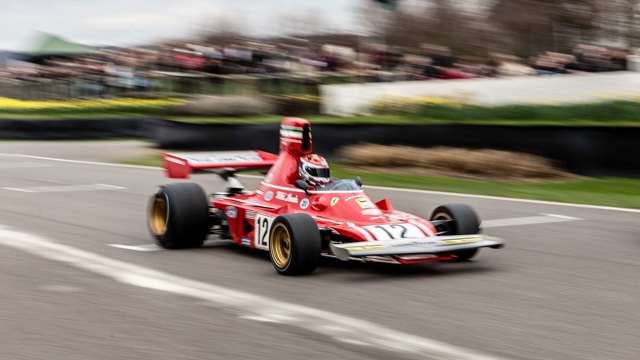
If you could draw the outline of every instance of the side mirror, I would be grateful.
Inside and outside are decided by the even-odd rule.
[[[309,188],[309,186],[304,180],[300,179],[299,179],[294,182],[294,186],[304,191],[307,196],[311,195],[310,194],[308,190]]]
[[[355,182],[358,186],[358,187],[362,188],[362,181],[360,177],[361,176],[356,176],[354,180]]]

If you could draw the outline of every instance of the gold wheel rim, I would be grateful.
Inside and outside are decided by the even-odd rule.
[[[165,194],[158,194],[154,199],[151,208],[149,219],[150,227],[152,231],[155,235],[161,236],[165,234],[167,228],[168,218],[168,205]]]
[[[281,223],[277,223],[273,228],[270,241],[270,249],[271,257],[275,265],[280,269],[285,268],[289,263],[291,255],[291,237],[289,231],[285,225]]]
[[[435,220],[452,220],[451,216],[447,215],[449,214],[442,212],[441,213],[437,213],[433,218]]]
[[[433,216],[433,220],[439,220],[450,221],[454,219],[448,214],[444,212],[440,212]],[[449,234],[452,230],[450,225],[447,225],[447,234],[445,235],[451,235]]]

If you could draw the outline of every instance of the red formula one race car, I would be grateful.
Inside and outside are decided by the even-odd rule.
[[[280,124],[280,155],[260,151],[216,152],[186,154],[164,153],[164,164],[169,178],[187,178],[193,173],[214,172],[227,182],[227,191],[208,196],[199,185],[191,183],[175,183],[163,186],[150,200],[148,220],[150,230],[160,246],[170,249],[200,247],[210,233],[232,241],[236,244],[269,252],[271,261],[278,273],[290,275],[311,273],[316,269],[320,256],[334,257],[342,260],[351,260],[406,264],[440,260],[467,260],[474,256],[481,247],[500,248],[504,244],[499,239],[480,235],[480,222],[474,211],[466,205],[454,204],[439,206],[433,212],[429,220],[396,210],[386,198],[374,203],[364,192],[360,179],[348,180],[331,178],[326,160],[312,153],[311,124],[305,119],[287,118]],[[237,171],[262,169],[268,172],[255,191],[246,191],[235,175]]]

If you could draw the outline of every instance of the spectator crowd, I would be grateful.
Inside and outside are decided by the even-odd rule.
[[[330,74],[337,74],[345,76],[366,76],[368,81],[422,80],[437,79],[467,79],[471,78],[534,75],[545,75],[628,70],[629,50],[590,45],[578,45],[571,54],[548,52],[526,59],[504,54],[491,54],[485,58],[457,56],[447,48],[433,45],[424,45],[417,49],[394,48],[358,38],[347,44],[338,35],[336,45],[329,43],[322,44],[310,39],[285,39],[266,41],[251,40],[228,42],[224,44],[175,42],[152,46],[132,48],[102,47],[88,53],[23,55],[0,64],[0,82],[15,81],[23,82],[62,79],[81,79],[85,93],[100,95],[105,88],[118,88],[134,90],[144,90],[150,88],[153,82],[166,77],[223,77],[231,78],[235,75],[252,76],[304,76]]]

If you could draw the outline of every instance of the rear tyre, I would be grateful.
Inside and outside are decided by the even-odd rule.
[[[445,235],[457,235],[478,234],[480,231],[480,221],[478,216],[474,210],[469,206],[465,204],[447,204],[438,207],[434,210],[429,220],[454,220],[447,224],[447,229]],[[477,253],[479,249],[472,249],[470,250],[463,250],[452,253],[456,256],[455,261],[467,261],[474,257]]]
[[[302,275],[311,273],[317,268],[321,251],[321,237],[316,223],[309,215],[302,213],[296,213],[279,216],[275,219],[271,229],[269,241],[269,253],[271,261],[276,271],[283,275]]]
[[[148,222],[149,230],[159,246],[168,249],[178,249],[200,247],[208,235],[209,229],[208,219],[209,213],[209,203],[207,195],[198,184],[190,183],[177,183],[162,186],[158,192],[150,198],[148,214]]]

